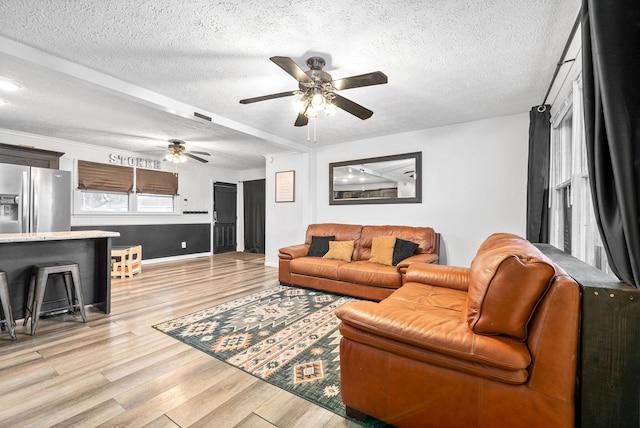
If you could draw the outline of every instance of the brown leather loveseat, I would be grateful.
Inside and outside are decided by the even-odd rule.
[[[340,353],[342,397],[349,415],[363,419],[367,414],[398,427],[567,427],[574,426],[574,402],[579,321],[580,295],[578,284],[525,239],[512,234],[496,234],[489,237],[480,247],[469,268],[439,265],[413,264],[407,269],[405,285],[379,303],[365,301],[350,303],[336,310],[336,315],[342,320]]]
[[[367,226],[347,224],[324,223],[309,225],[306,234],[305,243],[279,249],[279,280],[281,284],[301,286],[378,301],[385,298],[402,285],[404,274],[408,266],[413,264],[438,263],[439,235],[430,227],[390,226]],[[343,259],[332,257],[334,243],[337,250],[344,244],[353,246],[345,248],[346,253]],[[324,250],[317,253],[312,252],[321,238],[326,241]]]

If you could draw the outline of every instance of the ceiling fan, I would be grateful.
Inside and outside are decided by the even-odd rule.
[[[184,162],[186,156],[203,163],[208,163],[208,160],[202,158],[196,155],[210,156],[210,154],[206,152],[198,151],[187,151],[185,145],[186,144],[184,141],[177,139],[172,139],[167,141],[169,142],[168,149],[169,153],[166,155],[165,159],[176,163]]]
[[[274,56],[269,59],[297,80],[299,89],[291,91],[240,100],[240,104],[246,104],[294,95],[302,95],[298,101],[299,113],[294,126],[304,126],[308,124],[309,118],[315,118],[320,110],[329,115],[339,108],[363,120],[367,119],[373,115],[372,111],[336,93],[341,90],[387,83],[387,76],[379,71],[335,80],[326,72],[322,70],[326,63],[324,58],[315,56],[307,59],[308,71],[303,71],[291,58],[278,56]]]

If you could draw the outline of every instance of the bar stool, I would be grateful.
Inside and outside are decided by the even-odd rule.
[[[15,322],[13,318],[9,292],[9,286],[6,272],[0,270],[0,297],[2,308],[2,315],[0,318],[0,324],[2,324],[2,330],[4,330],[4,326],[6,323],[11,339],[16,340],[15,332],[14,325],[15,327]]]
[[[27,307],[23,326],[26,325],[30,316],[31,318],[31,335],[34,335],[39,321],[46,287],[49,275],[62,274],[65,286],[68,306],[64,307],[56,308],[56,310],[63,310],[67,309],[74,312],[79,309],[84,323],[87,322],[83,299],[79,268],[78,264],[70,261],[63,261],[44,264],[33,265],[27,302]]]

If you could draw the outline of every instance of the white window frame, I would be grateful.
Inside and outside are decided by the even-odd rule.
[[[572,88],[562,107],[554,117],[551,124],[550,171],[550,192],[549,205],[551,209],[550,228],[550,243],[560,249],[564,249],[564,225],[562,207],[562,195],[565,188],[570,186],[571,222],[571,255],[612,275],[597,227],[592,202],[586,154],[586,142],[584,128],[584,116],[582,98],[582,79],[579,75],[572,84]],[[567,118],[571,118],[571,129],[568,133]]]

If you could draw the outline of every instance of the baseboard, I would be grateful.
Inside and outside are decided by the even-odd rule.
[[[150,259],[143,259],[142,263],[143,265],[150,264],[165,262],[181,260],[196,258],[201,257],[210,256],[214,254],[211,252],[205,252],[203,253],[188,254],[186,255],[174,256],[158,258]]]

